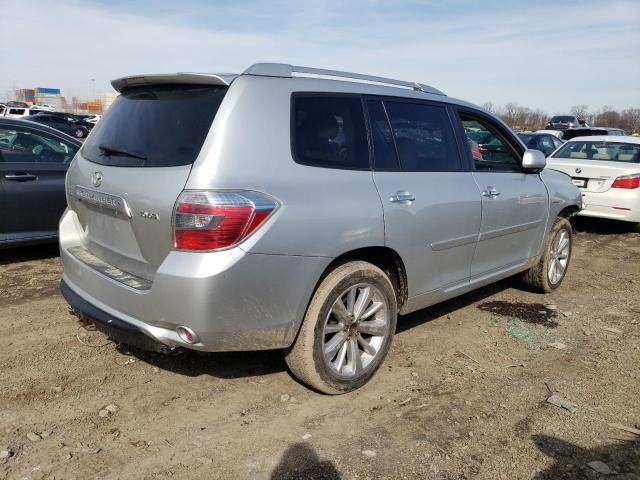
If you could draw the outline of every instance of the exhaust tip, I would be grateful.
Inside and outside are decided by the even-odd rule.
[[[195,332],[189,328],[184,326],[179,326],[176,328],[176,332],[180,338],[186,343],[190,344],[194,344],[199,342],[199,338]]]

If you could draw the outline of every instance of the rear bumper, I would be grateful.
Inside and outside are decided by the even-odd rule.
[[[611,189],[603,193],[583,192],[583,208],[578,215],[583,216],[611,219],[632,222],[640,222],[640,189]]]
[[[70,306],[79,313],[93,321],[97,329],[117,341],[129,345],[135,346],[142,349],[162,353],[169,353],[172,348],[160,342],[145,330],[122,320],[99,309],[85,300],[68,286],[64,280],[62,280],[60,286],[61,293]]]
[[[332,259],[324,257],[310,257],[250,254],[238,248],[217,252],[199,253],[171,251],[157,270],[149,289],[139,290],[112,278],[73,255],[69,250],[81,244],[81,237],[70,231],[74,224],[73,212],[67,211],[60,224],[60,252],[64,270],[61,288],[69,303],[81,313],[94,320],[100,328],[118,329],[112,333],[116,341],[123,330],[136,336],[137,340],[142,335],[169,348],[183,347],[204,351],[235,351],[286,348],[293,342],[318,278]],[[177,326],[185,326],[196,333],[199,339],[198,343],[190,344],[183,341],[176,332]],[[157,350],[157,345],[153,343],[146,349]]]

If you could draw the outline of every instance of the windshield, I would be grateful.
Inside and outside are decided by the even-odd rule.
[[[611,161],[633,163],[640,163],[640,145],[621,142],[609,142],[584,140],[586,141],[572,141],[567,143],[558,151],[552,156],[555,158],[564,158],[580,160],[590,160]]]
[[[574,122],[575,120],[575,118],[571,116],[556,116],[551,119],[551,122]]]
[[[82,155],[90,161],[104,165],[146,167],[164,167],[192,164],[198,155],[228,87],[218,87],[186,85],[162,86],[150,86],[128,89],[119,96],[97,124],[83,146]],[[129,152],[136,155],[123,154],[118,152]],[[99,148],[106,145],[112,148]]]

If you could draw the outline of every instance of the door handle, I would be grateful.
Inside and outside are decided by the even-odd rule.
[[[30,174],[26,173],[20,173],[16,174],[8,174],[4,175],[5,180],[23,182],[28,181],[32,181],[37,179],[37,176],[35,175]]]
[[[499,196],[500,194],[501,193],[494,188],[490,186],[481,192],[482,196],[490,198],[495,198]]]
[[[415,195],[405,191],[399,191],[395,193],[397,194],[391,195],[389,199],[391,203],[396,203],[404,205],[408,205],[412,203],[416,199]]]

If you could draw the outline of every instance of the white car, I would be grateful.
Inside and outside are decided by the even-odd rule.
[[[102,115],[94,114],[96,115],[92,115],[84,119],[85,122],[90,123],[94,125],[99,121]]]
[[[555,151],[547,160],[547,167],[570,175],[573,182],[582,192],[584,206],[579,215],[612,219],[640,223],[640,137],[622,136],[590,136],[571,139]]]

